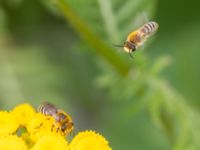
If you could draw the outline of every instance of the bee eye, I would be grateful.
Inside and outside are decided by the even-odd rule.
[[[66,118],[67,117],[63,114],[60,114],[60,120],[65,120]]]

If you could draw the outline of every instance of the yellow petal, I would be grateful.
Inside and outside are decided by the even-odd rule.
[[[26,125],[35,114],[35,109],[30,105],[26,103],[24,104],[22,104],[15,107],[11,113],[13,113],[19,121],[22,126],[26,126]]]
[[[68,150],[68,145],[66,140],[65,142],[65,139],[59,136],[51,135],[47,135],[42,137],[36,142],[36,143],[31,150]]]
[[[5,111],[0,111],[0,135],[10,134],[16,132],[17,128],[19,127],[19,123],[15,116],[12,114]]]
[[[70,150],[111,150],[111,149],[108,144],[108,143],[104,137],[103,136],[92,131],[84,131],[86,132],[81,132],[77,135],[75,137],[72,141],[69,146],[70,148]]]
[[[49,116],[46,116],[40,113],[36,113],[34,117],[31,119],[27,125],[27,129],[30,135],[30,138],[34,141],[36,142],[38,139],[45,135],[60,135],[60,132],[56,132],[56,130],[51,130],[54,128],[52,128],[55,122],[53,117]]]
[[[20,138],[14,135],[9,135],[11,136],[0,136],[0,149],[3,150],[27,150],[27,147],[24,141]]]

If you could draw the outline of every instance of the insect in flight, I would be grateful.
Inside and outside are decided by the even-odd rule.
[[[145,24],[141,27],[135,31],[131,32],[128,36],[126,41],[125,41],[123,45],[113,45],[119,47],[123,47],[124,51],[130,54],[131,58],[132,57],[131,53],[133,52],[145,42],[147,38],[148,38],[156,32],[159,26],[157,22],[152,21],[150,22],[149,22]]]
[[[56,132],[61,131],[63,135],[67,135],[73,131],[74,127],[74,125],[72,121],[71,117],[62,110],[61,109],[57,109],[54,105],[46,102],[46,103],[41,104],[38,108],[38,111],[43,114],[48,116],[48,115],[53,117],[55,121],[55,123],[52,127],[52,131],[55,126],[56,128]]]

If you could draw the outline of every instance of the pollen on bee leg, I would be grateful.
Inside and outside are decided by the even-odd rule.
[[[124,47],[124,51],[128,53],[130,53],[130,49],[126,47]]]
[[[56,127],[56,125],[54,123],[51,128],[51,132],[54,132],[54,130],[57,134],[59,131],[59,127]]]

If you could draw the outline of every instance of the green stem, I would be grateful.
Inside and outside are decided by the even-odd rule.
[[[115,67],[118,72],[122,75],[126,75],[128,72],[130,68],[130,63],[129,63],[120,56],[120,54],[115,52],[115,50],[106,45],[103,41],[95,35],[81,18],[79,18],[79,16],[75,14],[75,12],[71,9],[69,4],[63,0],[58,0],[57,4],[58,8],[60,11],[64,16],[69,23],[71,23],[71,24],[80,36],[81,37],[94,48],[92,50],[101,56],[106,60],[113,66]]]

